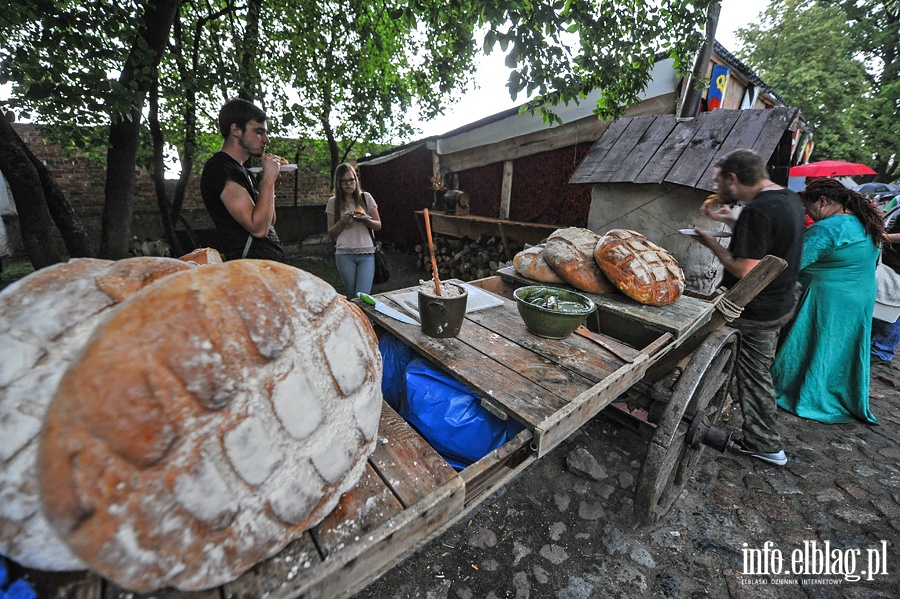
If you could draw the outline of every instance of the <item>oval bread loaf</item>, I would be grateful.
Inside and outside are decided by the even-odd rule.
[[[321,279],[287,265],[261,260],[237,260],[173,275],[127,300],[96,330],[79,360],[67,370],[48,412],[39,452],[39,478],[45,513],[76,554],[94,570],[123,587],[142,592],[170,585],[186,591],[219,586],[273,555],[335,508],[341,495],[356,486],[374,446],[381,409],[381,359],[374,331],[364,314]]]
[[[27,567],[53,571],[78,570],[87,567],[65,545],[43,515],[37,484],[38,439],[45,414],[66,368],[74,360],[94,329],[119,302],[162,277],[196,267],[196,265],[163,257],[140,257],[117,261],[76,259],[39,270],[9,286],[0,293],[0,552]]]
[[[668,305],[678,300],[684,289],[684,275],[676,260],[665,250],[650,241],[642,234],[630,230],[614,229],[603,236],[596,246],[595,259],[607,276],[624,293],[639,303],[656,306]]]
[[[600,294],[615,291],[616,287],[609,281],[594,259],[594,250],[600,238],[597,234],[588,229],[573,227],[556,230],[548,237],[543,257],[555,272],[567,283],[583,291]]]
[[[513,259],[513,265],[516,272],[525,277],[541,282],[551,284],[560,284],[565,282],[550,266],[543,257],[543,253],[545,248],[545,244],[540,244],[523,250],[517,253]]]

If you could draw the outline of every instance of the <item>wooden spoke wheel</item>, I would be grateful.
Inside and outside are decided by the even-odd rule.
[[[731,386],[741,337],[737,331],[724,327],[709,334],[693,354],[674,386],[672,395],[660,419],[647,451],[638,479],[634,503],[635,514],[645,523],[655,522],[668,511],[685,487],[701,457],[704,448],[703,439],[706,431],[719,422]]]

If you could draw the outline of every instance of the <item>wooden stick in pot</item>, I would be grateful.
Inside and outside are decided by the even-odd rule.
[[[424,217],[428,244],[431,258],[436,296],[441,296],[441,288],[436,261],[435,252],[430,223],[430,217],[427,207],[424,211]]]

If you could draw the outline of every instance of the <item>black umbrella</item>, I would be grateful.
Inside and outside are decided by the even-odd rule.
[[[872,182],[859,185],[852,188],[855,191],[862,194],[875,194],[896,193],[900,193],[900,186],[876,182]]]

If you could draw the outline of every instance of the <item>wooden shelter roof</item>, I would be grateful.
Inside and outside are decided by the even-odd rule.
[[[773,156],[785,132],[796,128],[799,110],[795,108],[779,107],[774,109],[716,110],[702,113],[693,119],[679,122],[674,115],[640,116],[620,119],[611,123],[573,174],[570,183],[626,183],[649,184],[672,183],[704,190],[709,192],[713,191],[714,165],[720,158],[733,150],[743,148],[755,150],[766,160]],[[790,164],[774,165],[788,169]]]

